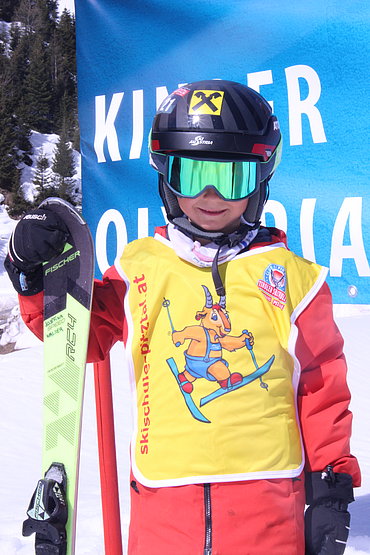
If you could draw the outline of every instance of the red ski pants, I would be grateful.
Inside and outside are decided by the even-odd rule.
[[[133,480],[131,484],[131,516],[128,553],[134,555],[304,555],[304,513],[305,501],[303,475],[298,479],[286,479],[262,480],[204,485],[194,485],[160,488],[148,488]]]

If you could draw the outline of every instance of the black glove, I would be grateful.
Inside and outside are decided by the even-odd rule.
[[[305,531],[306,555],[340,555],[344,553],[349,532],[350,515],[347,509],[350,502],[354,501],[352,483],[352,478],[349,474],[333,472],[332,467],[328,466],[325,471],[306,474],[306,502],[309,506],[305,514]]]
[[[4,265],[17,292],[24,295],[31,295],[43,290],[42,269],[42,263],[60,254],[63,250],[68,238],[68,231],[64,223],[59,216],[49,209],[37,209],[28,213],[19,221],[12,234],[9,245],[9,253],[5,260]]]

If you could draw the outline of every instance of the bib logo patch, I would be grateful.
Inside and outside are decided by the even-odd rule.
[[[258,280],[257,286],[262,292],[267,300],[282,310],[285,306],[286,302],[286,272],[283,266],[275,264],[270,264],[264,271],[263,279]]]
[[[221,113],[222,106],[224,95],[224,91],[201,90],[197,90],[193,92],[189,108],[189,115],[220,115]]]

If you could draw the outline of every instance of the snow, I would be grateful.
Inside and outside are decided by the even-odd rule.
[[[50,169],[50,177],[55,176],[54,172],[52,170],[53,161],[56,151],[59,135],[53,134],[43,134],[33,130],[30,137],[30,141],[32,145],[32,157],[34,161],[33,166],[28,166],[23,163],[21,180],[22,182],[22,189],[26,200],[33,202],[36,191],[33,181],[35,177],[37,160],[41,156],[48,158]],[[73,151],[73,158],[75,165],[75,173],[73,177],[74,189],[81,190],[81,157],[77,151]]]
[[[42,345],[25,327],[18,317],[17,300],[2,265],[9,236],[15,224],[7,215],[4,207],[0,203],[0,334],[0,353],[10,349],[16,349],[6,354],[0,354],[0,411],[2,455],[0,459],[1,492],[0,539],[0,553],[6,555],[33,555],[33,538],[23,538],[21,532],[22,524],[31,495],[40,476],[41,456],[42,360]],[[370,396],[370,378],[368,372],[370,353],[369,331],[370,327],[370,306],[342,306],[335,306],[336,321],[345,339],[345,349],[349,368],[348,379],[352,394],[353,427],[352,452],[358,457],[363,475],[363,485],[355,491],[357,501],[350,506],[352,517],[351,530],[346,555],[370,554],[370,444],[368,408]],[[76,549],[78,555],[102,555],[104,547],[100,495],[97,440],[94,398],[93,367],[88,365],[87,370],[83,419]],[[131,429],[130,392],[127,374],[123,370],[124,351],[121,345],[116,345],[112,351],[112,378],[114,397],[122,529],[124,547],[127,543],[127,532],[129,513],[129,488],[128,484],[129,462],[129,438]]]
[[[74,0],[58,0],[58,13],[61,14],[62,14],[63,10],[66,9],[72,14],[76,13],[75,12],[75,5]]]

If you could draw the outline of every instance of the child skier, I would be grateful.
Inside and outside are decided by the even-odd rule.
[[[278,121],[267,102],[256,91],[235,82],[216,80],[192,83],[179,88],[165,99],[154,118],[150,139],[151,164],[159,174],[159,189],[168,217],[169,225],[157,228],[155,237],[134,241],[125,248],[120,261],[95,283],[89,347],[89,361],[103,360],[117,340],[125,341],[136,393],[135,431],[132,440],[131,516],[128,552],[135,555],[262,555],[343,554],[349,530],[348,504],[353,501],[353,487],[361,484],[357,460],[350,454],[351,419],[342,339],[333,319],[331,297],[323,268],[288,251],[284,232],[260,226],[260,217],[268,195],[269,182],[280,161],[281,137]],[[11,241],[6,267],[19,294],[23,320],[38,336],[42,336],[42,262],[61,251],[68,235],[63,224],[51,211],[38,209],[18,223]]]

